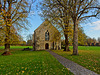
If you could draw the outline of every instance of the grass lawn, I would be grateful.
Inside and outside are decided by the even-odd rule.
[[[73,51],[72,50],[72,46],[70,46],[71,51],[69,52],[65,52],[62,50],[53,50],[54,52],[62,56],[75,62],[87,68],[88,69],[89,69],[99,74],[100,74],[100,47],[96,47],[94,46],[95,47],[91,46],[90,47],[88,46],[89,47],[84,46],[80,46],[78,47],[79,51],[79,56],[73,56],[75,55],[71,56],[71,55]]]
[[[32,46],[10,46],[10,49],[18,49],[29,48],[27,47],[32,48]],[[0,46],[0,50],[5,48],[4,47],[4,46]]]
[[[57,61],[52,55],[45,51],[27,51],[15,50],[11,49],[11,51],[13,55],[5,56],[0,55],[0,75],[7,75],[5,74],[10,75],[73,75],[72,73]],[[1,50],[0,54],[2,54],[3,50]]]

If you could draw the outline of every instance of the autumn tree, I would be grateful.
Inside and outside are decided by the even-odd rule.
[[[86,37],[88,38],[86,40],[88,41],[86,41],[88,45],[89,46],[96,45],[97,41],[95,38]]]
[[[52,16],[54,16],[55,12],[54,11],[58,12],[58,10],[56,11],[57,8],[62,8],[67,11],[68,16],[70,16],[73,22],[73,27],[74,25],[73,30],[74,30],[73,35],[73,55],[78,55],[78,26],[81,20],[82,21],[86,19],[91,17],[95,17],[99,15],[100,11],[99,8],[100,10],[100,4],[97,3],[99,3],[98,0],[45,0],[47,1],[43,1],[47,4],[43,4],[47,10],[42,9],[45,11],[42,13],[46,15],[45,12],[49,15],[50,12],[53,11]],[[59,14],[56,16],[54,17],[61,16]],[[51,6],[52,4],[52,8]],[[48,10],[49,8],[49,12]]]
[[[27,20],[28,14],[29,11],[26,10],[30,10],[30,3],[26,0],[0,0],[0,12],[1,16],[0,14],[0,19],[2,19],[2,21],[0,21],[0,23],[2,23],[0,26],[3,27],[5,27],[5,31],[4,29],[5,33],[5,52],[9,52],[11,39],[10,37],[12,36],[10,36],[12,31],[11,32],[11,27],[15,27],[13,28],[17,31],[20,31],[22,28],[27,29],[28,23],[28,18]],[[33,3],[33,0],[32,1]]]
[[[73,21],[74,26],[74,30],[73,34],[74,32],[73,37],[73,55],[78,55],[78,25],[80,22],[81,21],[91,17],[95,17],[100,13],[99,9],[100,9],[100,7],[99,7],[100,3],[98,6],[97,2],[98,4],[99,2],[96,1],[98,0],[56,0],[58,1],[58,5],[63,6],[61,7],[65,7],[63,8],[69,11],[69,15],[70,15]]]
[[[2,26],[1,28],[0,26],[0,45],[4,45],[4,35],[5,37],[3,30]]]
[[[84,33],[83,26],[82,28],[79,24],[78,29],[78,45],[84,45],[82,46],[87,45],[87,41],[86,43],[87,39],[87,35]]]
[[[78,38],[78,45],[87,45],[87,36],[84,32],[83,28],[79,25],[78,28],[78,35],[79,33]],[[69,33],[68,39],[69,41],[69,45],[73,45],[73,31],[72,29],[72,34]],[[72,26],[72,28],[73,28],[73,27]]]
[[[20,39],[21,35],[17,33],[18,32],[14,29],[13,25],[10,29],[11,33],[10,31],[10,43],[8,44],[12,45],[16,45],[20,44]],[[5,38],[6,33],[5,32],[6,27],[2,27],[0,30],[0,45],[4,45],[5,44],[5,40],[6,36]]]
[[[61,34],[62,32],[65,38],[65,47],[64,51],[69,51],[69,41],[68,40],[69,34],[73,33],[72,32],[72,28],[71,24],[72,26],[72,21],[70,16],[68,15],[68,11],[63,8],[64,7],[59,6],[57,0],[43,0],[45,1],[41,2],[42,7],[41,8],[42,12],[41,16],[45,19],[45,18],[49,18],[50,22],[52,22],[52,23],[56,28],[60,30]]]

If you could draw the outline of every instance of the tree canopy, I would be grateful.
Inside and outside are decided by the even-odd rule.
[[[43,0],[43,2],[41,2],[42,6],[43,6],[42,11],[43,11],[42,13],[43,15],[41,16],[45,18],[48,17],[51,19],[51,16],[56,22],[56,23],[60,22],[60,19],[63,19],[64,24],[65,22],[64,26],[66,23],[66,26],[69,26],[70,19],[72,21],[73,25],[73,55],[78,55],[78,29],[80,22],[81,21],[85,20],[91,17],[97,17],[100,13],[100,9],[99,11],[100,7],[100,4],[98,4],[98,0]],[[67,31],[68,27],[67,29],[64,30]]]
[[[31,3],[29,2],[26,0],[0,0],[0,27],[4,28],[3,29],[3,32],[5,37],[4,41],[6,42],[4,42],[5,46],[5,51],[9,51],[11,42],[12,42],[11,36],[13,33],[13,30],[16,34],[18,31],[21,31],[23,29],[27,29],[29,24],[28,19],[27,18],[30,11],[31,4],[32,3],[34,3],[34,0],[32,0],[32,2]],[[15,36],[12,37],[16,37],[18,35],[14,34],[14,35],[17,35]]]

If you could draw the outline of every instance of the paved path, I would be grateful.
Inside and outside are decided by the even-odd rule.
[[[77,64],[72,61],[65,58],[49,50],[45,50],[47,51],[55,57],[61,64],[67,68],[75,75],[99,75],[94,72],[83,67]]]

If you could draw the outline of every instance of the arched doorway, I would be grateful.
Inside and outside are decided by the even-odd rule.
[[[49,49],[49,44],[47,42],[45,45],[45,49]]]

